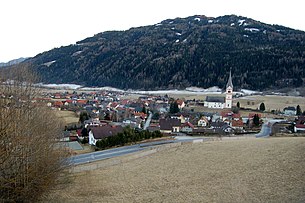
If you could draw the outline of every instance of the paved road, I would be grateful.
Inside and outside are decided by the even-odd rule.
[[[187,136],[178,136],[179,138],[172,140],[166,140],[150,142],[146,143],[136,144],[134,145],[121,147],[105,150],[89,153],[74,156],[68,159],[71,164],[77,165],[96,161],[102,160],[119,156],[126,155],[132,153],[141,151],[155,146],[159,146],[165,144],[181,142],[188,142],[199,139],[199,138],[195,138]]]
[[[149,112],[149,115],[143,128],[145,131],[149,126],[153,115],[152,112]]]
[[[278,119],[267,119],[263,125],[262,126],[260,133],[256,134],[256,137],[259,138],[264,137],[268,137],[270,136],[272,132],[272,128],[273,124],[278,123],[276,122],[281,122],[286,121],[288,120]]]

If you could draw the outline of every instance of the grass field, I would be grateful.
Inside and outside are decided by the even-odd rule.
[[[227,140],[199,143],[191,145],[183,145],[165,150],[145,157],[105,168],[73,174],[73,180],[64,187],[51,193],[48,202],[85,202],[277,202],[305,202],[305,138],[280,138],[260,139],[251,138],[239,140]]]
[[[77,114],[71,111],[62,111],[56,110],[56,115],[60,118],[65,122],[65,125],[73,123],[77,123],[79,121],[79,117],[76,115]]]

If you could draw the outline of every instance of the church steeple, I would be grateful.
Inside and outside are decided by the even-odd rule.
[[[233,92],[233,86],[231,73],[231,69],[230,68],[230,72],[228,81],[226,87],[226,95],[225,104],[225,108],[229,108],[230,109],[232,108]]]
[[[229,78],[227,83],[226,88],[231,87],[233,90],[233,86],[231,74],[231,68],[230,71]]]

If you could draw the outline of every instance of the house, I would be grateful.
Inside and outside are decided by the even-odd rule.
[[[123,124],[131,126],[133,128],[141,128],[141,121],[138,120],[140,119],[132,118],[128,118],[123,120]]]
[[[89,133],[89,144],[92,145],[96,145],[96,143],[97,141],[108,137],[117,135],[118,133],[122,133],[124,130],[122,126],[118,125],[119,126],[109,125],[104,125],[106,126],[92,127]]]
[[[233,133],[233,128],[226,123],[224,122],[212,122],[211,125],[211,130],[212,128],[214,133],[227,134]]]
[[[63,106],[64,105],[62,101],[55,101],[54,103],[54,107],[59,108]]]
[[[204,127],[208,126],[209,123],[208,119],[204,116],[203,116],[198,120],[197,125],[197,126]]]
[[[174,132],[175,133],[180,132],[181,121],[178,119],[166,118],[168,119],[161,119],[159,120],[160,128],[160,132],[163,133],[170,133]]]
[[[204,103],[204,107],[210,108],[223,109],[224,107],[225,101],[225,97],[219,97],[211,96],[207,96],[205,101]]]
[[[180,110],[184,108],[185,106],[185,102],[183,100],[179,99],[177,99],[176,102],[178,105],[178,107]]]
[[[299,116],[297,121],[296,122],[294,129],[294,132],[305,132],[305,116]]]
[[[187,123],[182,124],[180,131],[185,133],[189,133],[193,132],[193,131],[195,128],[193,124],[189,122],[185,122]]]
[[[244,126],[244,124],[242,119],[238,120],[232,120],[232,125],[231,125],[233,129],[242,130],[243,130]]]
[[[185,115],[187,114],[183,115],[182,113],[178,113],[170,116],[172,117],[170,118],[175,119],[179,119],[181,123],[185,123],[189,121],[189,115]]]
[[[284,113],[284,115],[291,116],[295,116],[297,112],[296,108],[291,106],[287,106],[289,107],[286,107],[283,109]]]
[[[256,114],[259,118],[262,118],[262,115],[258,113],[249,113],[249,114],[248,118],[251,119],[253,119]]]

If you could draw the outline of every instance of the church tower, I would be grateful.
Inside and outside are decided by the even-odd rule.
[[[231,109],[232,107],[232,103],[233,91],[233,87],[231,74],[231,70],[230,68],[230,73],[228,81],[226,87],[226,91],[225,106],[224,108],[228,108]]]

